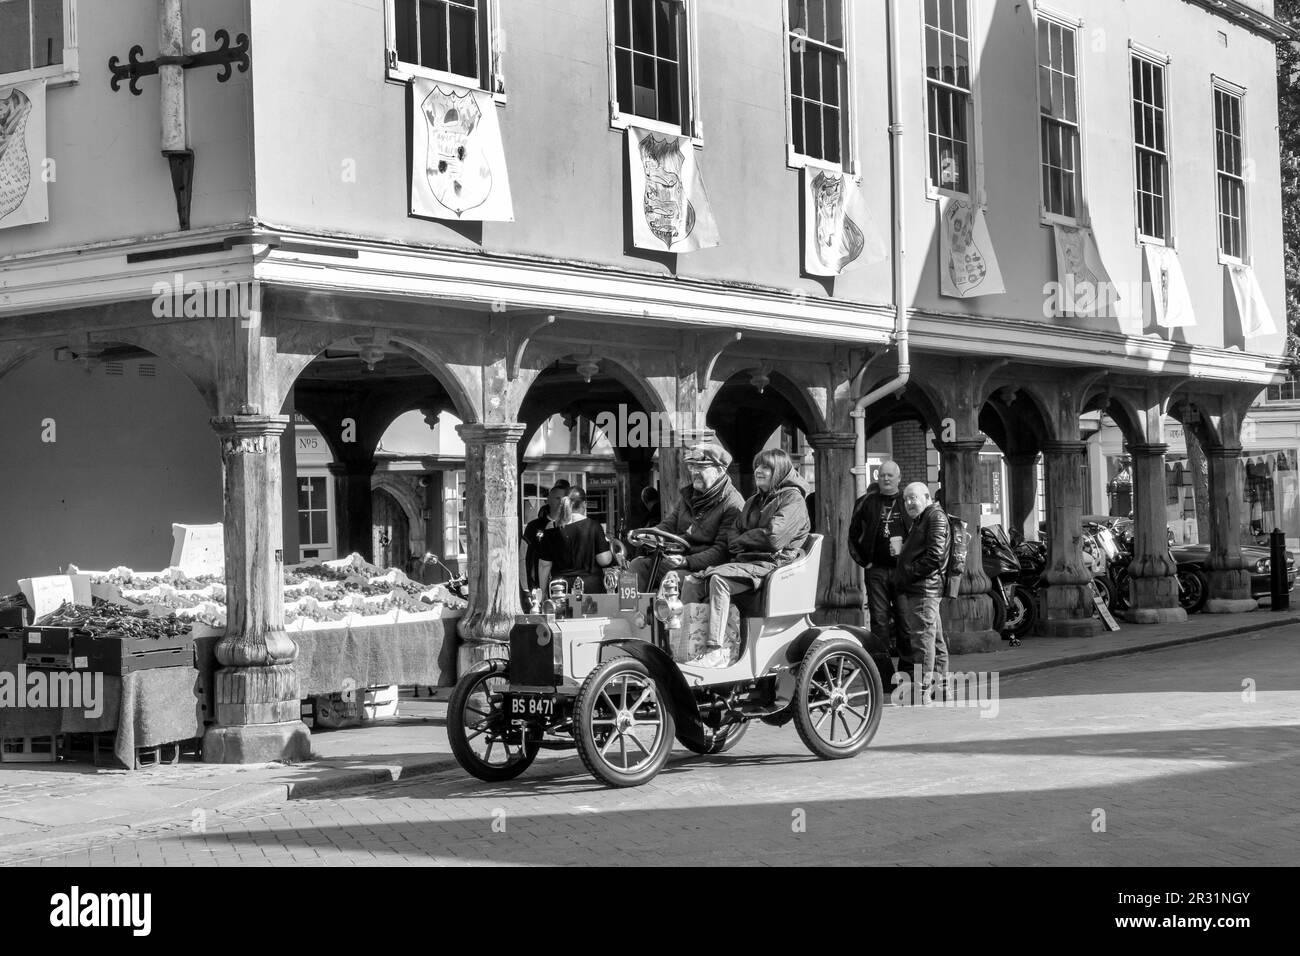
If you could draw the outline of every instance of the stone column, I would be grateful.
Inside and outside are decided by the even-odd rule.
[[[853,433],[820,433],[807,436],[814,450],[816,485],[814,525],[824,537],[821,562],[818,575],[815,623],[869,626],[866,613],[862,571],[850,556],[847,544],[849,526],[855,501],[854,465],[855,437]]]
[[[205,763],[243,763],[307,759],[310,751],[310,734],[300,719],[300,686],[294,663],[299,649],[283,628],[282,485],[279,443],[289,417],[243,414],[212,419],[212,426],[221,439],[224,489],[223,519],[228,630],[214,648],[219,667],[214,679],[214,712],[217,724],[206,731],[203,748]]]
[[[463,424],[456,428],[466,446],[466,515],[469,582],[469,608],[459,624],[459,635],[463,642],[458,659],[458,674],[486,659],[507,657],[509,633],[521,611],[519,594],[520,543],[519,538],[517,445],[526,428],[522,423]]]
[[[336,524],[341,558],[354,551],[368,561],[373,561],[372,479],[377,464],[372,456],[364,460],[348,460],[329,464],[328,469],[334,480],[334,500]]]
[[[979,472],[980,452],[986,440],[982,437],[934,443],[942,457],[944,501],[947,512],[963,520],[966,524],[968,554],[965,571],[960,579],[958,597],[945,597],[941,604],[941,618],[950,653],[972,653],[992,650],[1000,646],[1000,635],[993,628],[993,605],[988,593],[992,583],[983,570],[981,558]]]
[[[1259,604],[1251,595],[1250,576],[1241,554],[1240,543],[1244,489],[1240,447],[1224,446],[1206,446],[1205,450],[1209,471],[1211,535],[1210,552],[1207,564],[1209,571],[1209,599],[1204,609],[1207,613],[1238,613],[1254,611]]]
[[[1038,540],[1037,497],[1038,490],[1037,475],[1037,453],[1005,456],[1008,472],[1008,514],[1006,528],[1009,534],[1013,531],[1019,531],[1026,540]]]
[[[1040,595],[1039,616],[1035,629],[1039,635],[1054,637],[1077,637],[1094,636],[1101,631],[1100,622],[1093,618],[1094,607],[1090,582],[1091,576],[1082,561],[1082,524],[1086,443],[1082,441],[1056,441],[1045,443],[1043,448],[1047,489],[1047,533],[1049,545],[1047,577],[1048,585]]]
[[[1128,450],[1132,461],[1134,521],[1134,554],[1129,568],[1131,608],[1120,615],[1126,620],[1138,624],[1182,622],[1186,620],[1186,612],[1179,606],[1176,566],[1168,554],[1165,458],[1168,445],[1160,444],[1129,445]]]

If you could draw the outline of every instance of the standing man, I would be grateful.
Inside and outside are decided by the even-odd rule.
[[[942,508],[932,502],[928,485],[915,481],[903,491],[903,504],[913,523],[898,556],[895,577],[898,603],[902,611],[901,623],[912,648],[914,664],[919,666],[922,685],[922,702],[933,696],[935,681],[946,677],[948,665],[947,647],[940,623],[939,610],[951,545],[948,517]]]
[[[887,649],[891,644],[891,619],[901,619],[893,577],[899,553],[912,524],[899,494],[901,470],[894,461],[886,461],[878,468],[877,489],[860,498],[855,506],[848,532],[848,546],[853,560],[863,567],[871,632]],[[899,671],[911,674],[913,667],[912,648],[901,625],[898,632]]]
[[[727,561],[732,533],[745,502],[728,477],[727,469],[733,459],[719,443],[705,442],[691,447],[684,459],[692,483],[682,488],[675,510],[654,528],[684,538],[689,544],[688,553],[681,555],[662,555],[654,581],[651,577],[653,556],[637,557],[628,567],[637,573],[639,590],[643,592],[654,590],[668,571],[695,572]]]

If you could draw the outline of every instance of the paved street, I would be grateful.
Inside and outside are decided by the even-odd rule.
[[[607,790],[586,777],[576,757],[543,755],[525,777],[509,785],[484,785],[455,770],[317,799],[205,815],[106,842],[66,844],[0,856],[0,862],[54,865],[218,864],[794,864],[1294,864],[1300,861],[1300,799],[1295,792],[1295,768],[1300,762],[1300,635],[1286,629],[1010,677],[1000,683],[1000,711],[990,719],[971,709],[888,707],[872,749],[855,760],[823,763],[804,753],[793,730],[756,725],[732,754],[705,760],[680,751],[653,785],[630,791]],[[1244,698],[1243,681],[1254,681],[1254,701]]]

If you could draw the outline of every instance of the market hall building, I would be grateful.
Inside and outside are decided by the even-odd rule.
[[[914,459],[922,426],[935,437],[947,510],[979,524],[981,450],[996,446],[1008,463],[1004,523],[1033,534],[1040,467],[1051,556],[1044,633],[1090,634],[1096,626],[1079,544],[1084,495],[1080,417],[1103,410],[1120,428],[1133,464],[1136,620],[1172,620],[1180,614],[1165,532],[1165,417],[1196,431],[1208,455],[1213,504],[1212,611],[1253,608],[1238,549],[1243,518],[1241,420],[1258,393],[1283,378],[1284,309],[1274,44],[1288,37],[1266,0],[840,2],[836,0],[117,0],[10,0],[0,6],[0,432],[10,454],[0,504],[5,579],[79,566],[162,565],[173,522],[223,522],[229,614],[207,760],[303,755],[294,641],[284,630],[280,569],[298,555],[300,504],[291,436],[298,413],[325,439],[339,550],[369,553],[378,440],[401,414],[454,415],[463,455],[468,612],[460,622],[461,664],[497,654],[519,607],[520,448],[553,415],[630,423],[616,438],[615,496],[629,514],[640,488],[655,482],[673,506],[684,445],[715,436],[734,453],[742,486],[750,458],[779,428],[813,460],[816,528],[828,535],[817,600],[824,620],[861,620],[861,579],[843,541],[867,454]],[[987,579],[974,561],[944,611],[950,635],[967,648],[994,641]],[[633,412],[657,422],[653,441],[634,437]]]

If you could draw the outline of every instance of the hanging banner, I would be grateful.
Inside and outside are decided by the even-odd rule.
[[[1057,304],[1056,315],[1067,316],[1118,317],[1116,304],[1120,298],[1101,259],[1094,235],[1090,228],[1053,224],[1057,263],[1057,278],[1060,289]]]
[[[944,197],[939,200],[940,234],[940,259],[941,295],[961,298],[1006,293],[985,219],[983,207],[977,209],[969,199]]]
[[[1227,265],[1238,310],[1243,336],[1247,338],[1273,335],[1277,333],[1277,328],[1252,267],[1244,265]]]
[[[804,167],[805,206],[804,227],[804,269],[809,275],[832,276],[888,259],[888,252],[871,216],[858,184],[850,177],[830,171]]]
[[[1144,245],[1149,287],[1156,323],[1160,326],[1168,328],[1191,327],[1197,325],[1190,295],[1181,266],[1175,251],[1171,248],[1148,243]]]
[[[720,242],[694,149],[688,138],[628,127],[630,205],[633,222],[633,245],[642,249],[683,253],[718,246]]]
[[[43,175],[46,152],[46,81],[42,79],[6,87],[0,86],[0,229],[49,221],[48,200],[48,184]]]
[[[463,89],[423,78],[412,79],[413,106],[410,214],[415,216],[454,221],[514,221],[513,208],[500,129],[492,96],[484,91]]]

